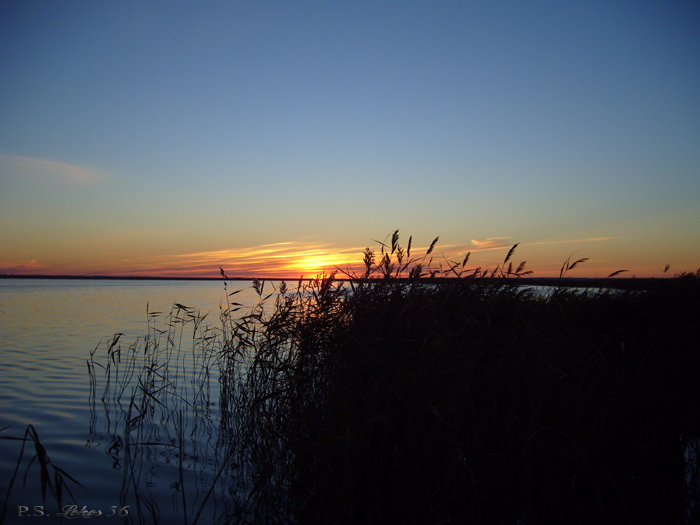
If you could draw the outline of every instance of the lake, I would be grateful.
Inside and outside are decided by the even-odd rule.
[[[123,523],[250,523],[297,512],[310,492],[326,494],[314,510],[330,508],[333,516],[343,515],[356,501],[393,494],[398,503],[386,506],[387,522],[397,509],[407,509],[423,495],[443,490],[424,490],[423,479],[432,479],[447,491],[444,500],[461,513],[485,504],[518,511],[510,521],[518,524],[521,511],[540,499],[528,499],[530,487],[543,487],[541,511],[604,513],[624,507],[625,512],[685,513],[687,523],[696,523],[698,494],[697,379],[697,295],[685,295],[689,285],[658,288],[665,305],[661,313],[655,295],[581,296],[570,309],[572,294],[552,294],[553,306],[516,294],[492,294],[483,301],[456,301],[451,316],[439,289],[427,288],[440,302],[408,300],[399,311],[414,319],[438,318],[446,323],[387,323],[383,317],[364,317],[358,333],[339,331],[350,343],[327,355],[341,359],[339,373],[319,404],[314,379],[323,376],[304,352],[287,352],[285,332],[259,330],[261,324],[220,324],[221,305],[233,300],[243,305],[234,317],[247,314],[259,299],[252,282],[110,280],[0,279],[0,498],[7,523],[59,523],[59,513],[69,517],[117,517]],[[346,311],[332,308],[303,325],[315,356],[322,356],[326,320]],[[455,468],[454,480],[461,478],[477,464],[483,497],[469,484],[445,484],[445,472]],[[491,329],[491,321],[509,300],[517,314],[503,330]],[[590,497],[614,486],[627,492],[603,505]],[[334,305],[315,289],[306,289],[309,307]],[[296,487],[290,481],[296,459],[310,467]],[[393,296],[357,294],[369,298],[357,315]],[[464,319],[471,319],[469,338],[445,343],[444,337],[462,336]],[[453,394],[473,385],[466,403],[452,404]],[[396,468],[375,469],[394,453]],[[560,479],[582,480],[573,494]],[[252,352],[256,352],[256,367],[247,367]],[[224,341],[228,360],[218,360]],[[505,430],[512,439],[494,440]],[[551,312],[574,312],[558,319]],[[463,444],[480,435],[475,447]],[[573,501],[589,502],[576,511]],[[533,462],[549,468],[528,469]],[[274,291],[268,282],[262,296]],[[403,449],[405,435],[413,445]]]
[[[212,485],[224,483],[221,468],[218,401],[218,371],[211,354],[207,363],[193,361],[192,351],[167,357],[177,365],[169,384],[176,385],[175,411],[166,412],[156,404],[139,427],[140,450],[130,450],[125,425],[138,409],[129,405],[144,351],[141,343],[129,354],[128,347],[148,335],[150,318],[151,336],[168,337],[177,323],[168,328],[166,318],[176,302],[209,314],[204,323],[219,326],[220,305],[226,296],[223,281],[76,280],[63,279],[0,279],[0,430],[0,437],[22,437],[31,424],[53,465],[81,484],[81,488],[64,475],[63,504],[69,503],[68,488],[79,505],[76,511],[102,511],[102,516],[128,513],[124,521],[132,523],[170,522],[183,523],[224,521],[234,510],[224,495],[236,492],[230,486],[210,491]],[[42,517],[41,523],[58,522],[59,507],[49,488],[42,505],[40,461],[29,462],[35,453],[35,443],[16,440],[0,439],[0,500],[7,501],[6,523],[26,523],[25,517]],[[256,298],[249,281],[228,282],[228,291],[241,290],[235,300],[251,306]],[[117,346],[121,347],[122,368],[112,365],[107,383],[108,346],[115,333],[122,333]],[[7,491],[22,453],[22,459],[8,500]],[[132,355],[131,370],[137,373],[128,379],[127,356]],[[195,312],[175,307],[175,313],[185,317]],[[183,339],[192,338],[190,327],[185,327]],[[94,383],[88,370],[92,352]],[[125,392],[121,397],[114,394],[122,384]],[[198,377],[205,364],[208,376]],[[51,477],[57,472],[49,467]]]

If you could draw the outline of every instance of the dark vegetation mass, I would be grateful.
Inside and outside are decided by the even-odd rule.
[[[362,275],[342,272],[299,283],[293,290],[282,282],[268,294],[264,281],[253,281],[259,300],[251,310],[237,303],[222,269],[226,294],[219,328],[206,327],[196,311],[176,303],[163,331],[155,328],[156,313],[149,314],[149,335],[122,351],[118,333],[108,345],[106,361],[88,361],[93,408],[99,398],[98,380],[104,370],[103,412],[118,414],[121,422],[108,428],[113,440],[107,451],[125,475],[121,500],[138,523],[158,523],[162,508],[139,473],[155,470],[153,458],[165,458],[165,466],[179,465],[173,498],[182,502],[185,523],[205,522],[204,509],[214,501],[217,510],[205,519],[217,523],[314,524],[435,524],[462,523],[511,525],[560,524],[700,524],[700,271],[646,282],[644,287],[577,289],[557,286],[547,290],[527,286],[525,264],[512,265],[513,248],[496,269],[467,269],[468,259],[436,266],[430,258],[437,238],[423,256],[414,258],[395,233],[376,251],[366,249]],[[196,496],[186,492],[187,468],[209,483]],[[44,448],[36,447],[42,469],[42,491],[51,486]],[[193,326],[192,351],[182,350],[184,326]],[[584,259],[562,265],[562,277]],[[58,501],[66,480],[57,476]],[[218,377],[218,389],[210,388],[210,377]]]
[[[329,275],[289,294],[282,288],[269,315],[259,310],[241,322],[231,320],[226,357],[253,355],[244,387],[231,396],[229,404],[242,457],[249,458],[254,485],[251,512],[260,522],[331,523],[475,523],[479,524],[602,523],[698,523],[700,494],[698,457],[700,432],[700,273],[659,280],[650,290],[636,291],[554,289],[548,293],[521,286],[525,266],[508,264],[514,250],[495,271],[466,270],[464,263],[448,265],[454,279],[431,282],[436,275],[425,258],[414,260],[399,246],[397,232],[380,253],[365,252],[366,273],[344,285]]]

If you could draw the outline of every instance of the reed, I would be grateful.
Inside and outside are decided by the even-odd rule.
[[[123,334],[118,333],[105,345],[98,345],[88,361],[91,390],[90,446],[106,434],[111,442],[104,448],[122,474],[120,504],[129,506],[135,523],[159,523],[162,514],[161,505],[151,489],[159,477],[171,486],[173,499],[181,503],[180,513],[168,514],[167,522],[176,519],[195,525],[203,516],[213,522],[217,515],[210,504],[215,487],[223,500],[219,513],[224,512],[231,503],[226,499],[222,475],[228,467],[227,445],[219,441],[217,404],[219,392],[212,393],[212,380],[217,384],[217,357],[221,350],[219,332],[204,323],[206,317],[194,309],[176,302],[171,311],[161,320],[161,312],[147,311],[149,325],[147,335],[126,346],[121,345]],[[103,418],[98,417],[97,393],[104,383],[99,403],[102,407]]]
[[[76,485],[84,488],[80,483],[63,469],[53,464],[33,425],[29,424],[22,437],[3,435],[0,439],[6,440],[21,441],[21,445],[15,469],[6,489],[5,496],[0,514],[0,524],[4,523],[8,510],[7,505],[24,459],[25,445],[32,442],[34,449],[34,453],[26,466],[23,478],[23,487],[26,486],[30,468],[36,461],[39,466],[39,473],[38,480],[42,498],[42,506],[46,503],[47,488],[60,509],[61,509],[66,492],[73,502],[76,502],[70,489],[69,481]],[[4,427],[0,432],[6,430],[10,427]]]
[[[375,252],[364,253],[365,271],[361,277],[352,275],[348,288],[331,275],[279,297],[267,317],[260,308],[234,348],[245,348],[252,355],[241,397],[235,399],[241,450],[254,484],[249,499],[249,512],[262,522],[339,523],[691,523],[698,518],[697,474],[699,392],[695,378],[700,370],[697,318],[700,294],[698,274],[679,276],[645,292],[561,289],[546,296],[518,285],[526,264],[512,265],[515,246],[495,269],[466,269],[467,260],[434,265],[430,257],[435,241],[424,256],[412,259],[399,245],[397,232]],[[563,265],[562,276],[586,259]],[[433,278],[442,275],[455,277],[447,282]]]
[[[513,264],[517,244],[495,268],[469,268],[469,254],[462,261],[434,260],[435,239],[424,255],[411,254],[412,238],[404,248],[396,231],[363,254],[364,272],[339,271],[315,280],[274,286],[258,279],[252,283],[259,300],[249,309],[238,303],[222,268],[225,295],[218,329],[208,328],[194,310],[177,304],[164,331],[153,326],[149,336],[123,352],[118,339],[107,344],[102,403],[121,418],[114,459],[125,463],[124,497],[138,497],[141,517],[158,521],[158,507],[139,480],[150,448],[170,449],[186,523],[197,522],[207,500],[218,492],[224,507],[217,520],[227,523],[475,523],[484,524],[595,523],[697,523],[700,519],[700,387],[697,378],[700,372],[700,272],[662,279],[649,290],[573,290],[560,287],[547,295],[523,285],[526,263]],[[188,461],[197,446],[216,460],[207,471],[211,484],[192,498],[186,496]],[[183,359],[184,326],[192,329],[191,346],[196,365]],[[196,420],[208,431],[188,440],[187,423]],[[219,411],[209,410],[214,377]],[[586,259],[563,264],[562,277]],[[88,366],[97,389],[96,365],[94,359]],[[181,379],[185,371],[190,379],[186,390]]]

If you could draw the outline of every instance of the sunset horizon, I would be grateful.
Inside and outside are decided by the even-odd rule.
[[[361,277],[365,270],[362,261],[362,254],[368,247],[380,256],[383,240],[363,247],[342,248],[320,243],[284,242],[239,249],[157,256],[84,266],[78,264],[41,265],[35,261],[21,261],[13,265],[5,263],[0,269],[0,276],[54,276],[142,278],[221,279],[223,270],[228,278],[242,280],[254,278],[284,280],[308,279],[335,274],[337,278]],[[675,267],[669,262],[654,268],[643,264],[627,265],[589,257],[585,248],[591,243],[612,243],[614,239],[600,238],[522,243],[510,243],[507,238],[494,239],[473,239],[467,244],[442,244],[438,242],[429,257],[424,257],[428,244],[412,247],[411,261],[431,264],[431,269],[437,270],[439,276],[450,277],[449,266],[462,261],[469,253],[469,263],[466,267],[467,274],[477,269],[492,270],[499,266],[508,250],[517,245],[513,258],[517,263],[526,262],[525,268],[535,278],[559,278],[565,260],[584,260],[568,273],[567,277],[601,279],[616,273],[619,277],[658,278],[698,271],[690,267]],[[537,260],[538,247],[558,245],[561,258],[559,262]],[[566,252],[564,246],[580,246],[584,248]],[[521,254],[528,254],[531,258],[522,258]]]
[[[557,277],[566,258],[587,258],[571,273],[577,277],[604,277],[622,269],[624,277],[659,277],[698,270],[700,262],[700,4],[688,0],[666,4],[624,1],[607,4],[558,3],[364,2],[342,3],[215,2],[204,4],[152,2],[31,4],[12,0],[0,7],[0,60],[6,73],[0,79],[0,274],[51,275],[217,276],[220,267],[233,276],[294,278],[362,266],[362,253],[399,227],[403,244],[412,236],[416,256],[439,235],[432,261],[448,265],[472,253],[468,268],[497,266],[512,245],[519,244],[514,257],[538,277]]]
[[[0,524],[106,516],[132,523],[499,523],[700,523],[700,352],[700,1],[460,0],[147,0],[1,0],[0,5],[0,275]]]

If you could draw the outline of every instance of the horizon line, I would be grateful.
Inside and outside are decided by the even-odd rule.
[[[584,287],[605,288],[638,288],[658,282],[672,280],[682,274],[659,277],[543,277],[479,277],[478,280],[487,279],[497,281],[521,282],[531,286]],[[31,279],[94,280],[127,280],[150,281],[231,281],[284,281],[288,282],[311,281],[316,280],[320,277],[301,277],[293,279],[273,276],[265,277],[195,277],[173,276],[153,276],[89,275],[57,275],[39,274],[35,275],[17,274],[0,274],[0,279]],[[471,277],[426,277],[415,280],[407,277],[403,278],[389,278],[389,282],[404,282],[441,283],[460,280],[467,280]],[[334,280],[341,282],[374,282],[379,283],[386,280],[383,276],[366,278],[334,277]]]

